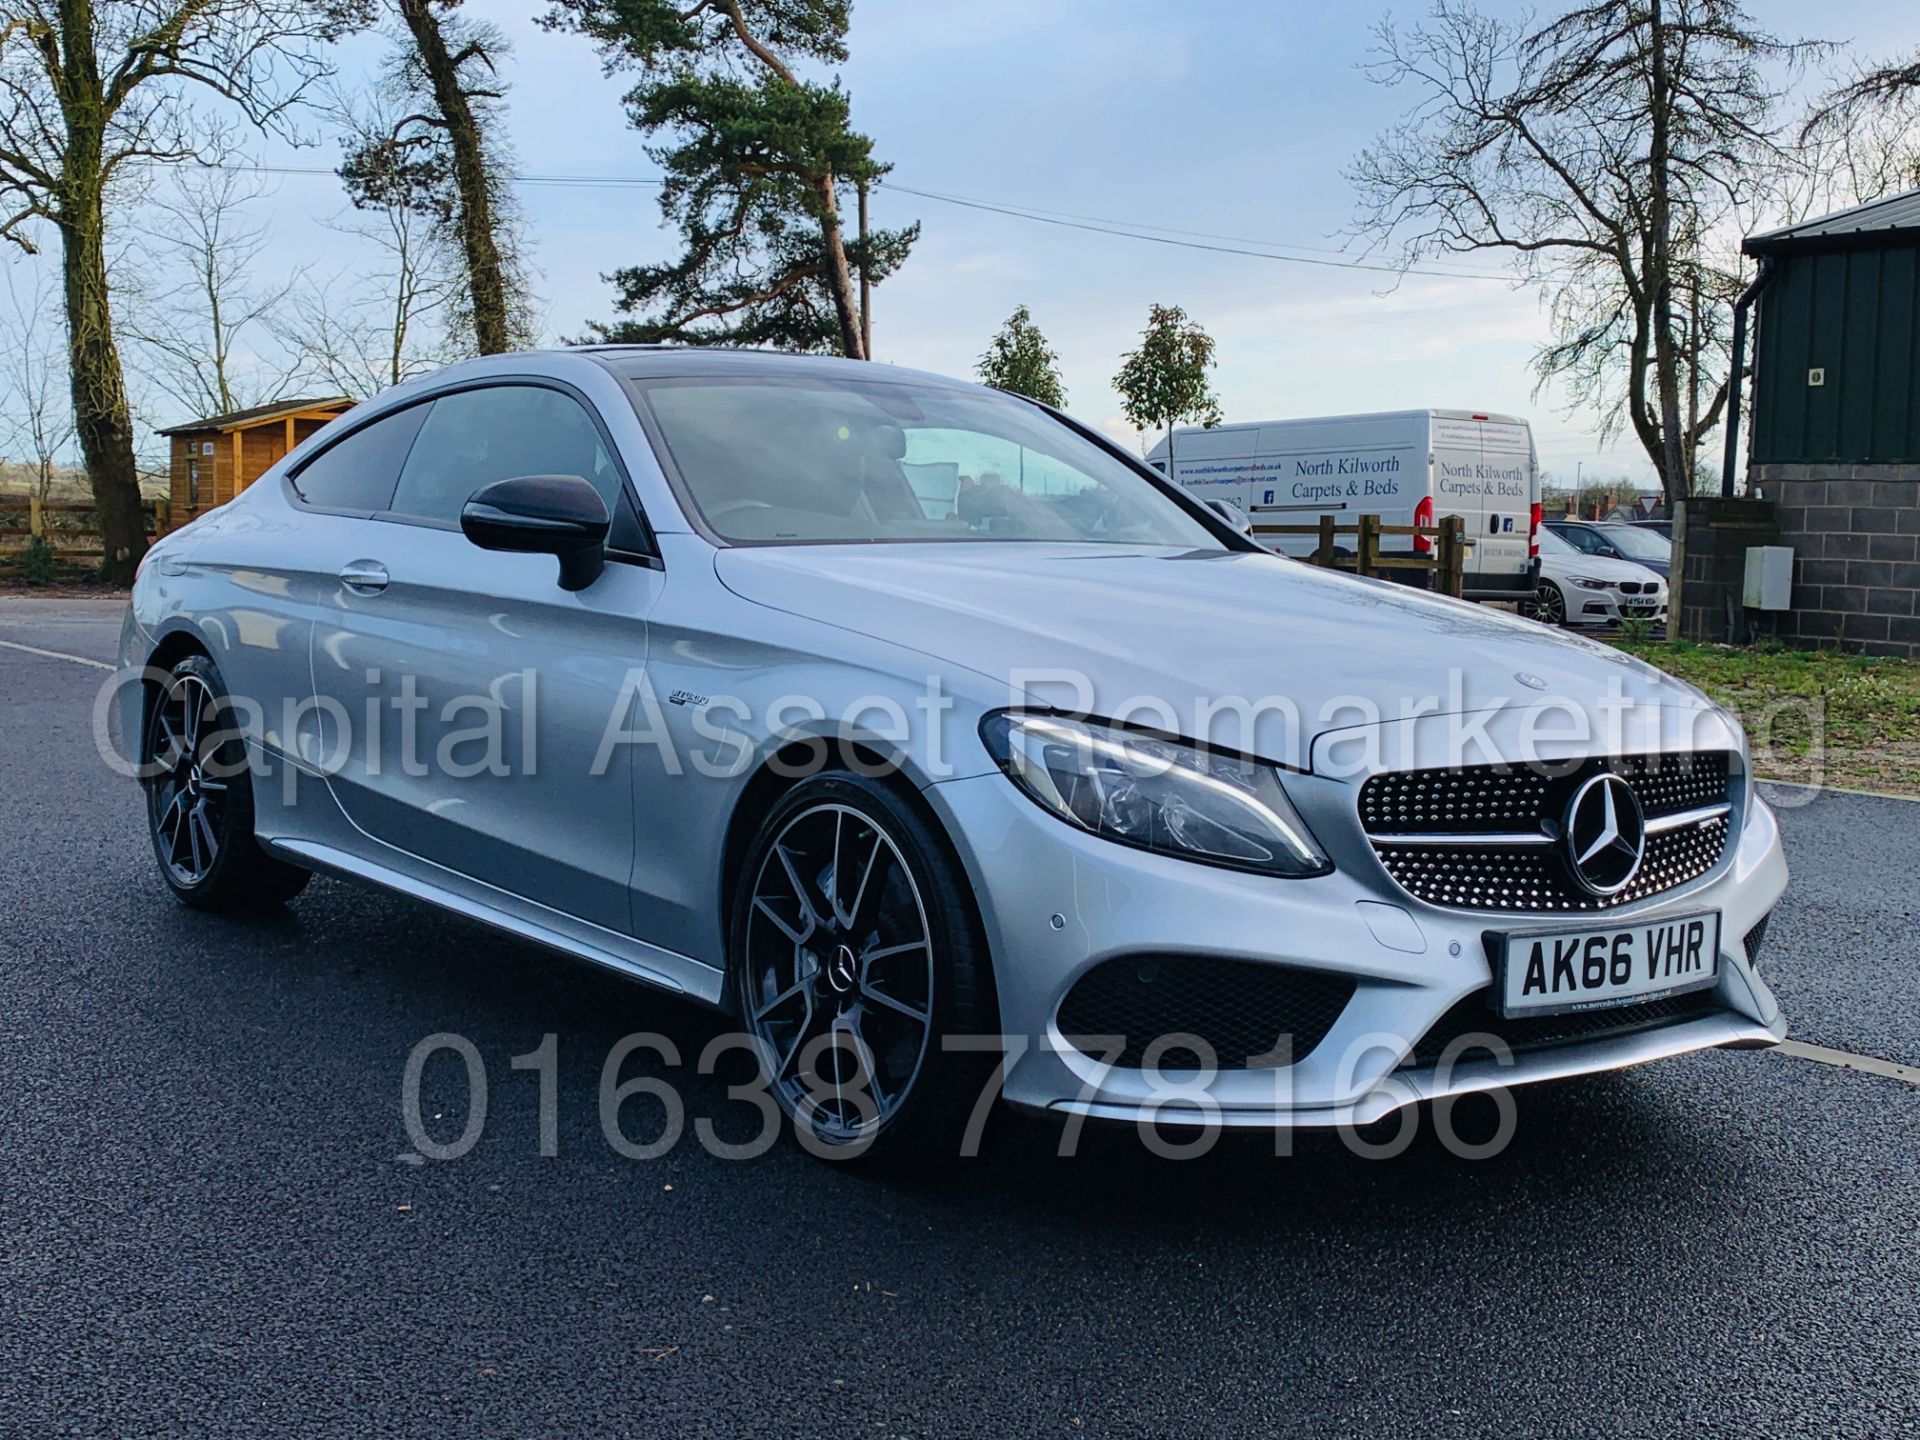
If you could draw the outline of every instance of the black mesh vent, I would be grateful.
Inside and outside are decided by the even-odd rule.
[[[1360,811],[1363,828],[1369,833],[1433,833],[1456,834],[1517,832],[1537,829],[1553,784],[1552,778],[1521,767],[1476,766],[1450,770],[1386,772],[1370,777],[1361,790]]]
[[[1458,1002],[1430,1029],[1401,1064],[1400,1069],[1422,1069],[1436,1064],[1450,1043],[1461,1035],[1482,1034],[1498,1036],[1515,1052],[1652,1029],[1691,1020],[1724,1009],[1713,990],[1702,990],[1632,1005],[1551,1016],[1504,1018],[1489,1006],[1489,991],[1481,990]],[[1455,1058],[1460,1061],[1486,1057],[1484,1051],[1461,1051]]]
[[[1729,830],[1723,817],[1696,827],[1649,836],[1641,869],[1626,889],[1611,897],[1597,898],[1576,886],[1567,875],[1558,845],[1398,845],[1378,840],[1374,847],[1392,878],[1413,895],[1434,904],[1460,908],[1502,911],[1589,911],[1609,909],[1664,892],[1708,873],[1721,857]]]
[[[1064,1037],[1100,1059],[1107,1046],[1094,1044],[1096,1037],[1122,1036],[1125,1046],[1113,1063],[1126,1068],[1140,1068],[1149,1046],[1160,1036],[1185,1033],[1209,1043],[1217,1070],[1249,1069],[1249,1059],[1274,1051],[1284,1037],[1291,1037],[1292,1059],[1301,1060],[1325,1038],[1354,994],[1354,979],[1317,971],[1233,959],[1176,955],[1122,957],[1099,963],[1077,981],[1060,1006],[1057,1023]],[[1197,1067],[1199,1059],[1190,1048],[1164,1047],[1158,1062],[1166,1070]]]
[[[1631,903],[1687,883],[1713,870],[1724,852],[1730,828],[1726,818],[1648,836],[1644,862],[1632,884],[1618,895],[1597,899],[1570,879],[1558,844],[1471,843],[1474,835],[1555,834],[1568,799],[1590,777],[1607,768],[1629,781],[1649,821],[1726,802],[1729,797],[1730,755],[1718,752],[1636,755],[1588,761],[1563,774],[1544,774],[1527,767],[1482,766],[1379,774],[1367,780],[1360,794],[1360,816],[1389,875],[1415,897],[1442,906],[1499,911],[1598,911]],[[1466,843],[1417,844],[1394,838],[1413,835],[1462,836]]]
[[[1648,819],[1702,808],[1727,801],[1731,764],[1728,752],[1714,751],[1677,754],[1622,756],[1611,762],[1611,768],[1630,782]]]
[[[1767,913],[1744,936],[1744,947],[1749,964],[1757,966],[1760,954],[1765,941],[1772,912]]]

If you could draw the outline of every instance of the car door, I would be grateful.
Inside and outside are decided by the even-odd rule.
[[[555,383],[519,381],[461,387],[433,398],[384,512],[370,525],[364,551],[342,570],[331,609],[317,620],[312,641],[313,688],[330,721],[351,729],[328,781],[343,811],[359,830],[402,853],[590,923],[630,934],[629,880],[632,858],[631,746],[603,744],[623,720],[646,659],[646,619],[662,578],[612,444],[586,399]],[[474,492],[495,481],[530,474],[574,474],[592,482],[617,518],[606,570],[583,591],[562,590],[553,556],[482,551],[461,534],[458,514]]]
[[[343,601],[341,575],[364,558],[374,526],[370,517],[387,506],[404,463],[427,412],[426,405],[413,405],[383,413],[369,422],[351,424],[344,435],[299,464],[287,477],[288,511],[272,520],[282,528],[271,547],[250,546],[251,555],[271,555],[273,567],[252,570],[250,584],[275,593],[287,626],[279,638],[280,672],[271,690],[262,694],[264,735],[268,748],[295,756],[309,769],[324,770],[338,742],[338,727],[330,726],[312,694],[311,643],[315,617],[333,614]]]

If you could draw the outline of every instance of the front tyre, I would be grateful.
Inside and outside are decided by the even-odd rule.
[[[1543,578],[1538,585],[1532,601],[1522,603],[1520,609],[1522,614],[1548,625],[1563,626],[1568,623],[1567,603],[1563,593],[1555,582]]]
[[[943,1159],[959,1154],[970,1115],[998,1061],[990,1052],[947,1050],[945,1038],[997,1031],[989,967],[958,866],[932,827],[887,786],[849,772],[833,771],[795,786],[772,808],[746,856],[731,904],[730,957],[741,1012],[773,1094],[807,1149],[825,1158]]]
[[[143,738],[144,783],[150,836],[164,881],[177,899],[189,907],[218,911],[258,910],[288,901],[306,887],[310,872],[269,857],[255,840],[253,797],[246,744],[217,668],[209,658],[195,654],[176,663],[151,701]]]

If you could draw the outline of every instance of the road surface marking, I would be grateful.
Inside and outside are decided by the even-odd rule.
[[[1870,1057],[1790,1039],[1781,1042],[1776,1048],[1780,1052],[1797,1058],[1899,1080],[1920,1087],[1920,1069]]]
[[[63,660],[112,673],[118,668],[114,665],[92,659],[63,652],[54,651],[5,640],[0,640],[0,646],[47,658]]]
[[[1816,794],[1837,794],[1920,803],[1920,796],[1824,784],[1820,785],[1756,777],[1754,782],[1756,786],[1786,788],[1812,791]]]

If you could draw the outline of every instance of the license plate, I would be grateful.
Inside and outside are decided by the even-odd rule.
[[[1658,919],[1629,927],[1513,933],[1501,936],[1497,979],[1501,1013],[1506,1016],[1559,1014],[1625,1005],[1711,987],[1718,978],[1720,917],[1716,912]]]

